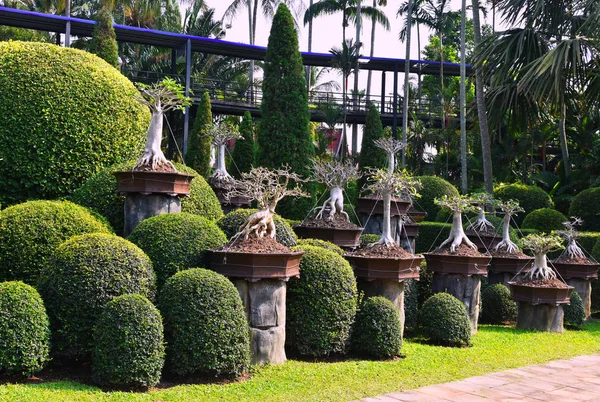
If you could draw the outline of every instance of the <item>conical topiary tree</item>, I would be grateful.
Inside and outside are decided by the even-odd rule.
[[[376,145],[376,141],[379,139],[384,138],[384,132],[379,112],[374,104],[369,103],[364,128],[360,155],[358,159],[360,171],[364,172],[367,168],[378,169],[382,169],[386,167],[386,158],[387,156],[386,151]],[[366,183],[366,177],[360,183],[362,188]]]
[[[232,161],[228,170],[233,177],[239,179],[241,178],[241,173],[246,173],[250,171],[255,164],[255,151],[254,130],[254,126],[250,112],[246,112],[243,117],[239,127],[239,131],[243,138],[236,140],[235,146],[232,155]]]
[[[90,52],[95,54],[116,68],[119,68],[118,57],[118,49],[116,39],[116,35],[113,26],[113,20],[109,9],[103,7],[98,14],[96,19],[96,23],[93,30],[91,43]]]
[[[196,115],[189,139],[188,150],[185,156],[185,163],[192,168],[205,178],[209,178],[210,172],[211,146],[211,138],[205,134],[212,125],[212,117],[210,97],[208,93],[204,92],[197,110]]]

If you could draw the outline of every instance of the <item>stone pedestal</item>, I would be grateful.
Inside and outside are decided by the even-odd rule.
[[[534,305],[528,302],[521,301],[518,306],[517,329],[526,329],[560,333],[563,332],[563,328],[564,314],[562,305],[542,304],[538,304]]]
[[[357,285],[359,292],[364,292],[364,297],[366,298],[376,296],[381,296],[391,301],[395,307],[399,314],[401,329],[401,333],[404,333],[405,316],[404,307],[404,297],[405,281],[397,282],[399,281],[380,279],[369,281],[359,278],[357,280]]]
[[[574,287],[574,291],[576,291],[580,296],[583,302],[585,313],[586,320],[590,317],[591,313],[591,279],[572,278],[567,280],[567,284]]]
[[[286,282],[278,279],[262,279],[254,282],[244,279],[232,279],[242,299],[250,328],[251,350],[251,364],[280,364],[286,361],[285,348],[286,292]]]
[[[433,293],[445,292],[454,296],[458,299],[465,305],[470,321],[472,334],[476,334],[478,325],[481,281],[481,275],[440,274],[434,271],[432,282],[432,289]]]
[[[400,235],[399,227],[402,222],[403,217],[398,215],[399,216],[391,216],[391,234],[397,244],[407,251],[413,253],[415,250],[415,237],[408,237]],[[360,213],[358,214],[362,227],[363,225],[363,234],[374,234],[381,235],[383,232],[383,215],[375,214],[370,215],[365,213]]]
[[[177,213],[181,212],[181,204],[180,199],[176,196],[165,194],[151,194],[145,195],[138,193],[126,193],[124,209],[124,237],[127,237],[139,223],[145,219],[161,214],[170,213]]]

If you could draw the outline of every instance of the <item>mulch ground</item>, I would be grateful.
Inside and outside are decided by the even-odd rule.
[[[534,257],[532,257],[523,253],[522,251],[518,250],[516,252],[512,252],[512,253],[507,252],[505,248],[503,248],[497,251],[491,251],[491,255],[494,257],[504,257],[508,258],[525,259],[530,259]]]
[[[332,220],[324,219],[306,218],[299,226],[303,227],[316,228],[323,228],[346,229],[361,229],[359,226],[347,220],[346,217],[339,213],[335,213]],[[328,216],[328,212],[324,212],[324,217]]]
[[[157,166],[154,170],[151,165],[142,165],[135,168],[134,171],[153,172],[159,172],[176,173],[177,171],[174,167],[167,164]]]
[[[553,261],[553,262],[565,264],[587,265],[597,265],[597,263],[592,260],[591,259],[586,257],[582,258],[569,258],[568,254],[563,254],[563,255]]]
[[[515,281],[519,285],[535,287],[552,288],[567,288],[568,286],[563,282],[558,279],[548,280],[544,280],[538,279],[534,280],[530,280],[520,275]]]
[[[352,252],[347,253],[348,255],[355,256],[373,257],[382,258],[412,258],[413,254],[409,253],[401,247],[395,244],[388,246],[382,244],[378,244],[371,247],[364,247]]]
[[[429,254],[447,255],[470,256],[484,256],[484,254],[470,247],[465,244],[461,244],[457,247],[455,252],[450,251],[449,247],[439,248],[436,249]]]
[[[232,244],[225,245],[219,250],[226,251],[237,252],[260,253],[290,253],[291,251],[289,248],[283,245],[273,238],[268,237],[258,238],[252,237],[245,240],[240,240],[236,241]]]

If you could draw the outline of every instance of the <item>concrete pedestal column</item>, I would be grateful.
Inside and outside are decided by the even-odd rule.
[[[583,302],[585,313],[586,319],[590,317],[591,313],[591,279],[572,278],[567,280],[568,286],[573,286],[575,291],[579,294]]]
[[[527,302],[519,302],[518,311],[517,323],[516,327],[520,329],[529,329],[542,331],[559,333],[563,332],[564,311],[562,305],[557,306],[548,304],[541,304],[533,305]]]
[[[125,198],[124,213],[125,222],[124,225],[124,237],[127,237],[139,223],[145,219],[158,215],[168,213],[177,213],[181,212],[181,203],[178,197],[165,194],[154,194],[144,195],[137,193],[128,193]]]
[[[391,301],[395,307],[399,314],[401,329],[401,333],[404,334],[405,315],[404,306],[404,297],[405,281],[400,282],[391,280],[375,279],[377,280],[367,281],[358,277],[357,281],[357,285],[359,292],[364,292],[365,297],[381,296]]]
[[[445,292],[454,296],[458,299],[465,305],[470,321],[472,334],[476,334],[478,325],[481,281],[481,275],[440,274],[434,271],[432,282],[432,289],[433,293]]]

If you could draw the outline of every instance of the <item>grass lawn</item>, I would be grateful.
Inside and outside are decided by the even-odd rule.
[[[216,384],[187,385],[155,390],[145,393],[103,392],[97,388],[67,381],[58,381],[32,385],[10,384],[0,386],[0,401],[214,401],[346,401],[391,392],[405,390],[442,382],[446,382],[497,371],[581,355],[600,353],[600,321],[587,322],[583,331],[568,330],[561,334],[521,331],[511,328],[495,326],[480,326],[479,333],[473,337],[473,347],[459,349],[427,345],[409,340],[405,341],[402,350],[405,358],[394,361],[377,361],[351,360],[329,363],[297,361],[292,360],[283,365],[257,368],[248,380],[224,385]]]

